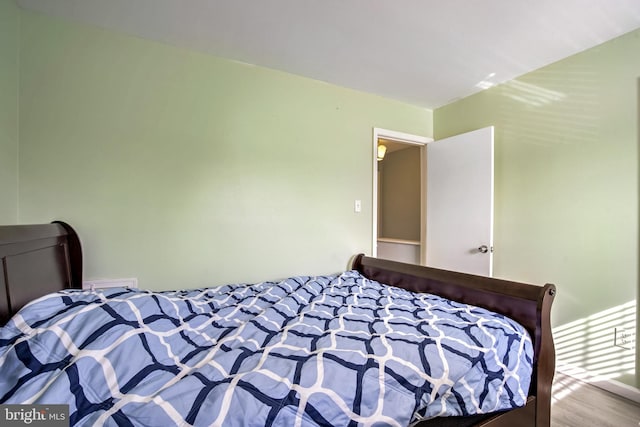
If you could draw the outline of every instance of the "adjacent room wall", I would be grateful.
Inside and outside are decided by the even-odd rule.
[[[297,274],[320,274],[343,270],[352,254],[370,251],[372,222],[372,139],[373,126],[427,136],[432,136],[432,111],[280,72],[230,61],[142,39],[74,24],[23,10],[20,44],[20,223],[65,220],[77,228],[85,249],[85,279],[138,277],[140,286],[155,289],[185,288],[231,282],[264,280]],[[362,200],[362,213],[354,213],[354,199]]]
[[[416,241],[420,241],[421,209],[420,187],[421,171],[420,157],[421,147],[410,147],[404,149],[387,153],[385,157],[378,165],[380,172],[379,202],[380,206],[380,224],[379,237]]]
[[[640,75],[640,31],[636,31],[599,46],[434,111],[435,135],[437,139],[491,125],[495,125],[495,273],[497,277],[538,283],[553,282],[559,287],[553,312],[559,364],[566,364],[634,385],[634,352],[614,345],[614,329],[623,326],[632,333],[635,329],[635,305],[638,288],[638,81]]]
[[[0,65],[0,116],[0,224],[17,224],[18,206],[18,197],[17,193],[18,185],[18,92],[19,73],[18,59],[20,11],[12,0],[0,0]]]

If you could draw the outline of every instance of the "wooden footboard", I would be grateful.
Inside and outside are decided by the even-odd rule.
[[[507,316],[518,322],[527,329],[532,339],[534,347],[534,367],[528,402],[526,407],[506,412],[478,422],[474,422],[469,425],[496,426],[550,426],[551,388],[555,367],[555,352],[550,323],[550,310],[556,290],[555,286],[551,284],[540,286],[436,269],[422,266],[368,257],[361,254],[354,258],[352,268],[357,270],[370,279],[416,292],[426,292],[464,303],[482,307]]]

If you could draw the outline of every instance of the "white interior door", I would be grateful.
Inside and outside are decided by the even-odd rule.
[[[493,228],[493,153],[493,127],[488,127],[427,144],[426,264],[432,267],[486,276],[492,276]]]

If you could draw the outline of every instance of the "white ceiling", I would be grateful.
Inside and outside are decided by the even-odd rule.
[[[640,0],[242,0],[16,0],[21,7],[146,38],[235,60],[283,71],[429,108],[436,108],[495,84],[509,80],[640,27]]]

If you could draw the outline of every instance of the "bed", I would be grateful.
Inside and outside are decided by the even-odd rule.
[[[550,324],[550,309],[556,291],[553,285],[538,286],[452,272],[356,255],[347,271],[325,276],[299,276],[277,281],[157,293],[126,289],[82,290],[82,252],[78,236],[68,223],[0,226],[0,255],[4,272],[0,277],[0,321],[6,325],[0,331],[0,403],[69,403],[72,425],[299,425],[548,426],[555,356]],[[151,389],[151,377],[162,377],[165,384],[197,382],[197,389]],[[107,352],[115,340],[134,343],[137,347]],[[466,364],[488,368],[485,373],[468,374],[458,367]],[[174,353],[170,336],[188,344],[182,354]],[[113,394],[106,397],[96,396],[97,382],[104,382]],[[198,360],[212,375],[186,367],[189,360]],[[145,362],[141,370],[131,368],[132,353]],[[149,336],[138,330],[149,327],[142,320],[160,328]],[[155,406],[162,408],[162,418],[149,418]],[[251,402],[238,400],[236,394],[251,394]],[[427,348],[447,355],[427,357]],[[224,355],[221,359],[198,357],[214,353]],[[288,363],[291,371],[284,372],[279,360]],[[306,348],[304,358],[291,349]],[[437,337],[447,328],[454,336]],[[171,360],[160,360],[155,347]],[[183,323],[195,323],[195,328],[187,330]],[[106,347],[92,347],[105,339]],[[464,353],[461,348],[473,348],[473,353]],[[203,328],[216,325],[215,333]],[[169,332],[170,328],[181,328],[179,333]],[[440,393],[446,383],[453,386]],[[277,363],[266,357],[276,355]],[[499,406],[504,402],[517,408]],[[430,317],[436,314],[454,318]]]

